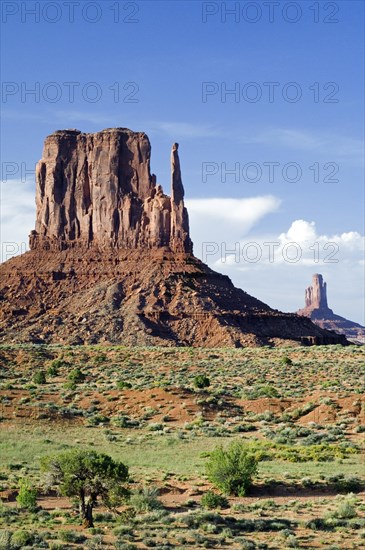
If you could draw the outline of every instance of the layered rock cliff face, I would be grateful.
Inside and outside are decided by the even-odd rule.
[[[146,134],[117,127],[93,134],[84,134],[77,130],[57,131],[46,138],[42,158],[36,167],[36,197],[37,213],[36,226],[30,237],[30,249],[64,249],[72,247],[88,247],[132,249],[167,247],[176,252],[192,252],[192,246],[189,236],[188,216],[183,201],[183,190],[178,153],[178,145],[174,144],[172,152],[172,175],[171,198],[163,193],[161,186],[156,184],[156,177],[150,173],[151,146]]]
[[[361,325],[337,315],[328,307],[327,298],[327,285],[321,274],[314,274],[312,278],[312,285],[305,290],[305,307],[297,311],[298,315],[308,317],[317,325],[325,329],[334,331],[339,334],[345,335],[347,339],[355,343],[365,344],[365,327],[362,327]]]
[[[248,346],[346,343],[346,339],[316,326],[307,318],[277,311],[233,285],[229,278],[214,271],[193,256],[177,144],[173,144],[171,156],[171,196],[166,195],[150,171],[151,146],[146,134],[117,127],[93,134],[85,134],[75,130],[58,131],[46,138],[42,160],[37,165],[36,226],[30,237],[30,251],[0,265],[0,342],[21,342],[76,344],[106,343],[128,345]]]

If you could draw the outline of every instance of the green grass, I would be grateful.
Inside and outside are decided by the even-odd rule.
[[[15,430],[3,430],[0,445],[0,466],[5,466],[12,463],[22,463],[33,468],[37,468],[41,457],[48,454],[53,454],[74,446],[93,449],[110,454],[113,458],[124,461],[130,468],[132,472],[143,471],[153,474],[163,471],[180,475],[197,476],[204,474],[206,459],[203,454],[213,450],[219,443],[224,445],[234,438],[197,437],[191,440],[185,439],[180,439],[174,435],[157,435],[139,436],[136,432],[123,430],[121,439],[117,442],[107,441],[102,431],[97,428],[87,428],[83,427],[63,429],[55,427],[38,427],[32,430],[25,428]],[[354,455],[350,458],[342,461],[294,463],[278,461],[268,461],[260,462],[259,471],[261,476],[283,477],[283,472],[298,478],[306,477],[317,478],[321,475],[331,476],[340,472],[346,475],[358,475],[363,464],[361,455]]]
[[[260,462],[260,472],[274,478],[294,478],[299,479],[307,477],[315,480],[322,476],[331,476],[338,475],[340,472],[346,476],[358,476],[363,470],[364,460],[361,455],[356,455],[350,459],[347,459],[340,462],[336,461],[332,462],[315,462],[295,463],[274,461],[270,462]]]
[[[132,469],[143,469],[151,472],[164,470],[179,474],[192,474],[201,473],[204,467],[205,460],[199,456],[204,451],[212,450],[217,443],[217,438],[201,438],[190,441],[186,440],[181,440],[173,436],[149,436],[151,439],[141,438],[134,431],[127,432],[123,430],[123,440],[116,442],[107,442],[100,429],[83,427],[63,429],[45,428],[32,429],[3,430],[0,445],[0,465],[5,466],[13,462],[22,463],[32,467],[37,467],[40,457],[49,454],[61,451],[68,447],[78,446],[76,447],[90,448],[90,443],[95,450],[108,453],[114,458],[124,461]],[[219,442],[225,443],[226,438],[220,438]]]

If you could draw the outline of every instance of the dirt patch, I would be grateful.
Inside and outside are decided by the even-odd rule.
[[[280,414],[292,406],[294,400],[290,399],[268,398],[261,398],[253,400],[237,400],[236,403],[242,407],[246,411],[252,412],[258,414],[269,412],[276,414]]]

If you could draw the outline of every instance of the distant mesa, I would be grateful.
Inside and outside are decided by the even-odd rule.
[[[212,270],[193,255],[193,245],[190,237],[188,213],[184,205],[184,191],[177,143],[172,145],[170,195],[166,194],[150,169],[151,147],[148,137],[144,132],[134,132],[126,128],[111,128],[95,133],[83,133],[78,130],[58,130],[46,138],[42,157],[36,168],[36,223],[30,237],[30,251],[0,265],[0,343],[104,344],[219,347],[267,346],[310,344],[347,344],[345,337],[319,327],[305,317],[277,311],[233,285],[229,278]]]
[[[345,335],[348,340],[360,344],[365,344],[365,328],[359,324],[344,318],[333,313],[333,310],[328,307],[327,298],[327,286],[321,274],[314,274],[312,278],[312,285],[305,290],[305,307],[297,311],[298,315],[309,317],[313,322],[322,328],[334,331],[339,334]]]

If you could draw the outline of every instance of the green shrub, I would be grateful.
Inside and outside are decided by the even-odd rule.
[[[317,531],[327,530],[327,526],[325,520],[322,518],[315,518],[306,522],[304,525],[305,528]]]
[[[131,506],[135,509],[136,512],[146,512],[158,509],[162,507],[162,505],[158,498],[158,489],[154,487],[145,487],[136,490],[132,495],[130,501]]]
[[[117,387],[119,390],[128,389],[132,388],[132,384],[128,382],[120,380],[118,381],[117,382]]]
[[[85,541],[86,537],[81,533],[73,531],[67,530],[63,530],[59,532],[59,539],[65,542],[76,543],[81,543]]]
[[[59,369],[62,365],[62,361],[58,360],[54,360],[50,365],[47,370],[47,374],[50,376],[57,376],[59,372]]]
[[[26,546],[30,546],[34,543],[34,538],[33,534],[28,532],[29,531],[18,530],[13,533],[11,537],[11,550],[20,549]]]
[[[364,433],[365,431],[365,425],[360,425],[356,426],[354,430],[356,434],[357,433]]]
[[[224,508],[228,507],[228,502],[226,498],[212,491],[208,491],[202,495],[201,504],[204,508],[211,509],[220,508]]]
[[[70,546],[69,545],[65,545],[56,541],[55,542],[51,541],[49,545],[50,550],[70,550]]]
[[[241,546],[241,550],[255,550],[257,547],[255,542],[249,539],[242,539],[240,540]]]
[[[46,523],[51,520],[51,516],[49,512],[46,510],[45,510],[38,508],[37,515],[37,520],[41,523]]]
[[[86,548],[89,550],[97,550],[103,548],[103,538],[101,534],[96,534],[92,539],[88,539],[86,542],[85,547]]]
[[[114,518],[115,519],[112,513],[108,512],[102,512],[104,513],[99,513],[95,515],[95,522],[103,522],[107,523],[114,522]]]
[[[58,370],[63,367],[69,367],[71,366],[70,363],[63,359],[56,359],[52,361],[50,366],[53,367]]]
[[[112,419],[112,423],[116,426],[122,428],[134,427],[138,427],[139,425],[139,421],[134,419],[129,418],[127,415],[120,415]]]
[[[257,474],[257,460],[248,447],[243,443],[239,441],[233,441],[226,450],[221,446],[214,449],[206,466],[208,478],[214,485],[228,495],[245,496],[251,485],[253,476]]]
[[[64,388],[71,391],[76,391],[77,387],[77,384],[73,381],[68,381],[64,384]]]
[[[282,365],[292,365],[293,363],[291,359],[289,357],[285,356],[283,357],[282,357],[280,362],[281,362]]]
[[[84,382],[84,381],[86,377],[84,373],[78,368],[74,368],[70,373],[69,372],[68,379],[70,382],[75,384]]]
[[[0,532],[0,549],[3,550],[10,550],[11,548],[11,532],[7,530],[3,529],[1,529]]]
[[[5,523],[11,523],[12,519],[11,518],[18,515],[19,511],[15,508],[4,505],[0,500],[0,522],[2,521],[1,520],[5,520]],[[1,545],[0,543],[0,547],[1,549]]]
[[[341,519],[348,519],[355,518],[357,515],[355,504],[356,504],[354,499],[352,498],[348,498],[339,504],[338,509],[331,513],[329,517]]]
[[[247,389],[244,391],[242,397],[245,399],[256,399],[260,397],[266,397],[275,398],[280,397],[280,393],[274,386],[266,384],[260,384]]]
[[[210,381],[208,377],[204,375],[196,375],[194,379],[194,386],[199,389],[203,389],[210,386]]]
[[[126,542],[117,540],[115,543],[114,548],[117,550],[136,550],[137,548],[137,546],[133,544],[127,543]]]
[[[338,493],[352,493],[361,492],[364,488],[364,482],[360,479],[356,477],[351,476],[351,477],[336,479],[334,483],[335,488]]]
[[[88,425],[93,426],[97,426],[101,424],[106,424],[110,422],[110,418],[101,414],[96,414],[88,418]]]
[[[44,371],[40,370],[38,371],[36,371],[33,377],[33,382],[36,384],[45,384],[46,382],[46,375]]]
[[[280,396],[280,394],[277,389],[273,386],[269,385],[262,385],[257,388],[257,397],[267,397],[276,398]]]
[[[21,479],[19,483],[19,491],[16,499],[19,506],[25,509],[31,510],[35,509],[37,500],[37,490],[31,486],[27,479]]]

